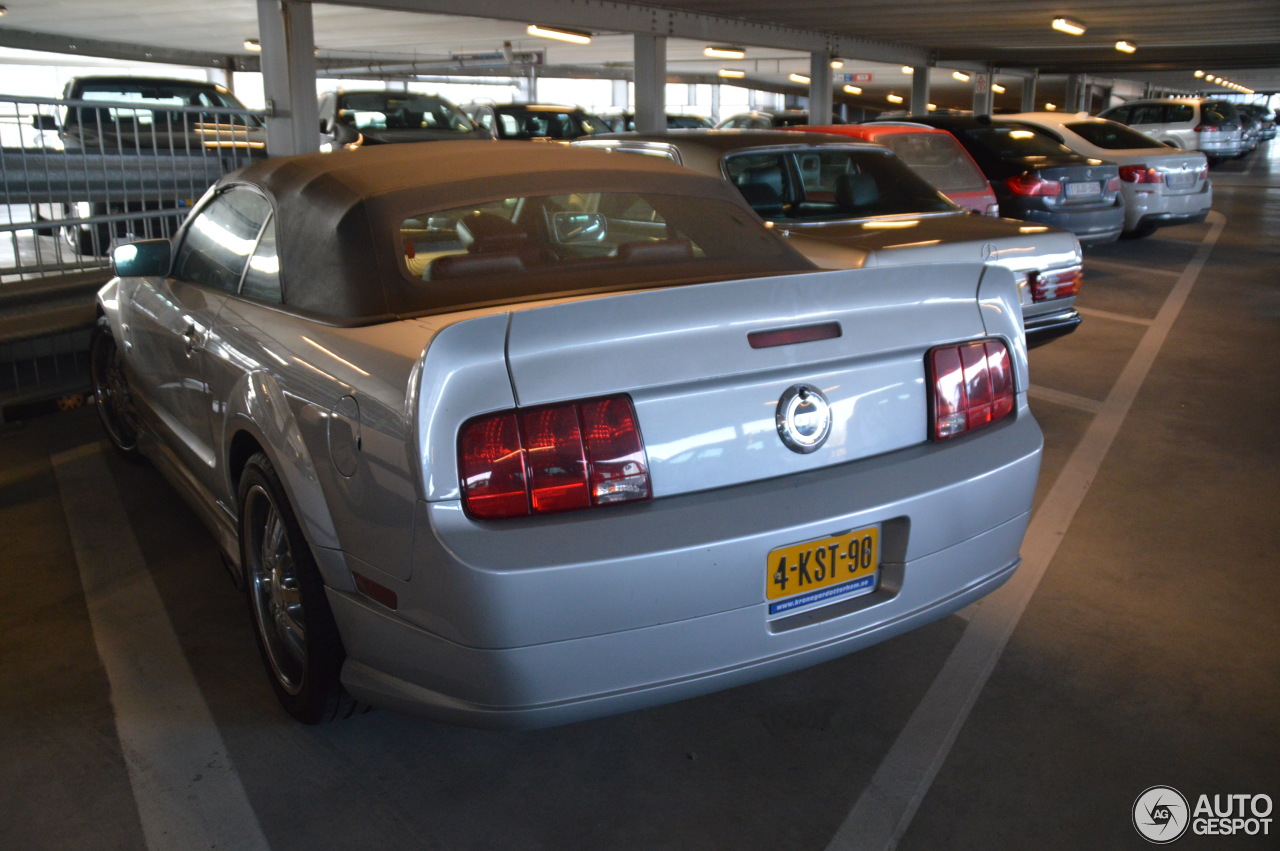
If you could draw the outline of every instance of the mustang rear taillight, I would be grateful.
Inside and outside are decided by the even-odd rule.
[[[1143,165],[1122,165],[1119,169],[1119,176],[1122,181],[1130,183],[1147,183],[1154,184],[1165,183],[1164,175],[1160,170]]]
[[[1066,269],[1042,272],[1033,272],[1028,276],[1033,302],[1042,302],[1077,295],[1083,281],[1083,269],[1077,266]]]
[[[1045,179],[1033,172],[1028,171],[1018,176],[1007,178],[1005,184],[1014,193],[1021,196],[1056,196],[1062,193],[1062,185],[1059,181]]]
[[[616,503],[648,499],[651,495],[647,458],[631,401],[624,395],[493,413],[468,421],[459,432],[459,461],[463,506],[470,515],[483,519],[496,519],[579,510]]]
[[[967,433],[999,421],[1013,412],[1015,392],[1011,360],[1007,347],[1000,340],[982,340],[961,344],[934,348],[927,353],[926,362],[932,387],[932,398],[930,432],[933,440],[941,440]]]

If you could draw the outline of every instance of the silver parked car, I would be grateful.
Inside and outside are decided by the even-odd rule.
[[[1001,122],[1024,125],[1046,134],[1072,150],[1089,157],[1108,160],[1118,165],[1125,212],[1125,236],[1146,237],[1160,227],[1204,221],[1212,206],[1213,196],[1206,157],[1202,152],[1173,149],[1123,124],[1086,115],[1043,112],[1002,115]]]
[[[838,136],[780,131],[711,130],[664,133],[602,135],[577,141],[576,145],[663,157],[706,174],[721,177],[736,186],[757,213],[823,269],[925,263],[986,261],[1011,270],[1018,282],[1028,344],[1034,348],[1073,331],[1082,322],[1074,303],[1083,281],[1082,254],[1079,239],[1068,231],[1031,222],[972,215],[940,193],[886,147]]]
[[[1248,151],[1239,114],[1234,104],[1225,100],[1193,97],[1181,97],[1130,101],[1102,111],[1099,117],[1125,124],[1165,144],[1185,150],[1204,152],[1211,163],[1242,155]]]
[[[247,588],[248,607],[274,691],[292,716],[316,724],[365,703],[479,727],[532,727],[600,716],[725,688],[834,658],[951,613],[998,587],[1018,567],[1043,441],[1027,404],[1028,373],[1012,274],[976,263],[820,272],[757,219],[732,186],[653,159],[518,142],[457,142],[446,145],[395,145],[263,161],[226,176],[201,200],[175,239],[117,246],[91,349],[95,400],[113,445],[151,458],[205,519]]]

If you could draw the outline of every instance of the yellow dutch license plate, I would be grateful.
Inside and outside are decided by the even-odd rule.
[[[767,572],[767,594],[770,616],[838,599],[870,593],[876,589],[880,561],[878,527],[867,527],[839,535],[771,550],[768,557]]]

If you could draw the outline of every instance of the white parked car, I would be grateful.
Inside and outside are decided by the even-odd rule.
[[[1118,122],[1086,115],[1042,112],[1001,116],[1002,121],[1022,123],[1046,133],[1077,153],[1113,162],[1120,166],[1121,190],[1125,203],[1125,236],[1146,237],[1160,227],[1204,221],[1212,205],[1212,185],[1208,175],[1208,160],[1204,153],[1173,148]]]
[[[1227,101],[1192,97],[1132,101],[1104,110],[1099,117],[1122,123],[1150,136],[1158,142],[1187,150],[1203,151],[1211,162],[1241,155],[1247,152],[1248,148],[1244,138],[1241,119],[1235,105]]]

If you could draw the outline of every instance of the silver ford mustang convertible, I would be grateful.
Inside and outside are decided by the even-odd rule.
[[[843,655],[953,612],[998,587],[1016,568],[1038,473],[1042,436],[1027,407],[1027,359],[1016,285],[1010,271],[977,263],[819,272],[754,215],[733,185],[654,159],[522,143],[454,142],[264,160],[225,177],[202,199],[174,239],[116,246],[114,279],[101,290],[92,358],[96,404],[115,449],[148,457],[205,518],[243,586],[273,689],[292,716],[310,724],[342,717],[365,703],[465,725],[511,728],[551,725],[649,706],[760,679]]]

